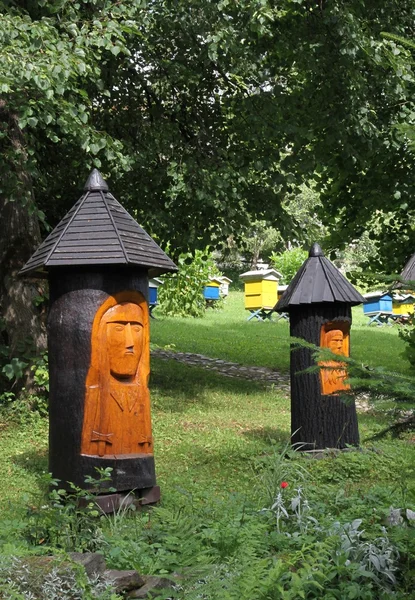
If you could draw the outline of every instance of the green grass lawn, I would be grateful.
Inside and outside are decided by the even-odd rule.
[[[150,384],[158,477],[166,496],[177,486],[194,490],[202,490],[206,487],[217,489],[221,493],[254,487],[252,464],[258,456],[269,451],[270,443],[288,441],[290,433],[289,398],[275,388],[266,387],[259,383],[227,378],[202,369],[153,358]],[[204,319],[160,318],[151,321],[151,344],[181,351],[199,353],[244,364],[289,370],[289,325],[283,318],[277,322],[247,321],[247,313],[243,308],[243,292],[231,292],[222,310],[208,310]],[[24,425],[8,425],[4,418],[0,424],[0,473],[1,479],[0,500],[3,504],[19,502],[22,494],[35,490],[38,476],[47,469],[47,423],[41,419],[31,419]],[[360,306],[354,309],[352,333],[352,355],[360,360],[405,373],[409,372],[409,363],[400,357],[404,347],[395,327],[368,327]],[[360,430],[363,441],[382,429],[392,418],[384,414],[370,415],[360,414]]]
[[[303,555],[301,548],[308,543],[313,552],[321,553],[326,550],[307,535],[295,542],[281,536],[275,541],[269,529],[259,532],[265,523],[258,525],[260,509],[271,505],[282,480],[289,482],[288,493],[303,485],[315,516],[323,523],[361,519],[369,537],[379,535],[390,506],[414,509],[415,489],[414,475],[415,445],[410,433],[397,438],[372,439],[396,417],[385,411],[359,412],[360,451],[328,456],[321,460],[313,460],[288,450],[290,435],[290,400],[278,388],[258,382],[228,378],[213,372],[168,360],[153,358],[150,384],[157,478],[162,490],[162,506],[154,514],[152,525],[141,515],[136,522],[104,527],[105,544],[101,547],[113,568],[136,568],[155,573],[170,573],[196,566],[209,549],[209,559],[230,570],[209,580],[213,590],[219,577],[229,578],[241,570],[248,575],[255,566],[254,580],[266,576],[259,573],[263,566],[269,574],[274,568],[276,555],[284,566],[288,589],[295,589],[294,572],[300,572],[313,553]],[[151,344],[251,365],[284,370],[289,369],[289,327],[287,321],[269,322],[247,321],[242,292],[232,292],[221,310],[208,310],[204,319],[159,318],[151,322]],[[41,474],[47,470],[47,421],[39,417],[27,418],[15,424],[3,416],[0,420],[0,500],[2,508],[0,523],[0,544],[7,546],[25,521],[28,502],[24,496],[39,493]],[[367,327],[361,307],[356,307],[351,335],[352,355],[362,361],[409,374],[409,364],[400,357],[404,347],[395,327]],[[300,598],[407,598],[404,584],[401,595],[383,595],[374,591],[367,595],[345,595],[300,595],[288,592],[274,598],[285,600]],[[219,590],[202,597],[217,600],[273,600],[273,595],[255,596],[255,592],[248,592],[244,589],[225,597]],[[407,572],[412,568],[413,552],[406,541]],[[310,573],[300,577],[306,581],[317,568],[310,565]],[[238,563],[245,554],[248,562]],[[42,534],[39,549],[47,536]]]
[[[194,319],[163,317],[157,317],[157,309],[155,313],[157,319],[151,321],[151,342],[162,347],[170,347],[178,351],[199,353],[211,357],[224,359],[247,365],[263,366],[273,369],[289,371],[289,323],[283,319],[276,321],[276,314],[272,322],[268,320],[261,322],[257,320],[247,321],[249,314],[244,308],[244,297],[243,292],[234,291],[226,298],[223,310],[208,309],[203,319]],[[351,331],[351,355],[357,360],[406,374],[410,373],[410,364],[400,356],[404,349],[404,342],[398,337],[398,326],[367,326],[368,318],[364,316],[362,306],[353,308],[353,323]]]

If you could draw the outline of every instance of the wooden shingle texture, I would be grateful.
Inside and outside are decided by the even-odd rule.
[[[20,272],[20,274],[34,276],[44,276],[48,268],[64,266],[121,265],[139,266],[148,270],[149,278],[164,273],[178,271],[175,264],[112,195],[98,170],[94,169],[88,179],[81,197],[40,246]]]
[[[401,274],[402,279],[405,281],[415,281],[415,254],[413,254],[408,261],[405,266]]]
[[[274,308],[278,312],[286,312],[291,306],[306,305],[317,303],[329,303],[336,302],[347,303],[351,305],[357,305],[366,301],[363,297],[348,281],[341,273],[325,256],[319,245],[315,242],[310,250],[308,259],[303,264],[298,271],[290,284]]]

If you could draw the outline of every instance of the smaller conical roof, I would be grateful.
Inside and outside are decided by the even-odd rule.
[[[405,281],[415,281],[415,254],[413,254],[408,261],[405,266],[401,274],[401,278]]]
[[[72,208],[39,247],[20,272],[20,274],[43,277],[49,268],[69,266],[124,265],[142,267],[148,270],[149,278],[165,273],[177,271],[176,265],[122,206],[109,191],[108,186],[97,169],[93,169],[84,187],[84,193]]]
[[[341,273],[325,256],[319,244],[314,243],[310,249],[309,256],[300,268],[284,293],[274,308],[275,311],[284,312],[293,306],[303,305],[307,305],[315,303],[327,303],[338,302],[356,305],[364,302],[365,300]]]

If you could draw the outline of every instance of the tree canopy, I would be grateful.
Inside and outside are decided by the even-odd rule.
[[[330,231],[325,250],[339,248],[367,232],[379,248],[377,269],[399,272],[414,248],[415,231],[413,130],[415,121],[413,47],[400,41],[413,37],[415,0],[218,0],[94,0],[24,1],[4,0],[0,2],[0,162],[1,171],[0,212],[3,228],[0,238],[0,306],[6,322],[8,343],[15,348],[11,326],[34,295],[24,296],[22,286],[13,285],[16,273],[40,241],[39,223],[54,226],[75,201],[91,167],[99,167],[114,193],[162,246],[169,242],[173,254],[241,237],[252,222],[260,221],[276,228],[284,240],[308,243],[313,219]],[[318,203],[303,210],[304,185],[318,194]],[[23,330],[31,320],[27,315],[20,319]]]
[[[90,167],[98,166],[109,179],[115,192],[162,243],[169,241],[177,251],[212,243],[238,232],[253,218],[265,219],[286,234],[301,227],[281,204],[305,182],[315,181],[322,198],[318,217],[330,226],[332,248],[359,236],[376,211],[385,222],[379,242],[390,267],[398,268],[412,249],[413,193],[411,175],[414,160],[401,125],[413,121],[413,74],[410,50],[381,32],[410,37],[415,7],[413,0],[394,1],[252,0],[209,2],[205,0],[117,1],[99,0],[2,2],[0,32],[2,112],[9,119],[13,114],[24,137],[24,167],[32,178],[40,217],[54,225],[73,201]],[[16,195],[16,174],[22,167],[22,156],[17,157],[6,131],[2,141],[1,159],[8,175],[3,181],[3,191],[10,199]],[[391,240],[396,245],[397,231],[403,243],[391,253]]]

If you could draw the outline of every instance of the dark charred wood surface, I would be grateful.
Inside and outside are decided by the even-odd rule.
[[[355,404],[348,396],[348,405],[343,401],[340,395],[325,396],[321,394],[321,386],[318,372],[308,373],[301,373],[309,367],[315,365],[312,356],[312,350],[297,345],[293,342],[292,346],[290,367],[291,377],[291,430],[293,443],[303,444],[302,449],[344,448],[348,445],[359,445],[359,437]],[[325,323],[338,321],[347,321],[351,323],[351,310],[350,305],[342,303],[324,303],[290,308],[290,334],[295,337],[300,338],[319,346],[321,326]]]
[[[86,380],[91,358],[91,333],[93,321],[97,310],[108,297],[124,290],[139,291],[148,299],[148,281],[146,271],[128,268],[118,268],[102,270],[72,269],[52,269],[50,273],[50,308],[48,320],[48,339],[50,384],[49,417],[50,421],[49,440],[49,469],[53,476],[64,483],[69,481],[85,488],[85,476],[90,475],[96,477],[96,466],[113,468],[113,477],[106,487],[115,487],[117,491],[148,488],[156,484],[153,456],[123,456],[118,459],[81,456],[80,452],[84,410]]]

